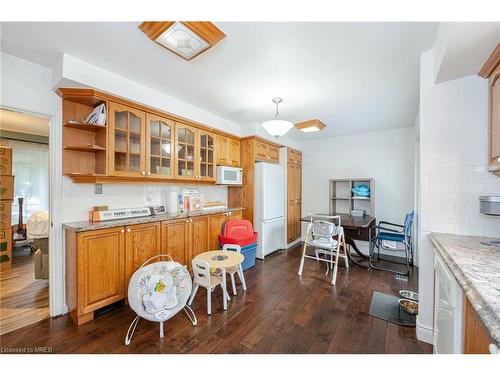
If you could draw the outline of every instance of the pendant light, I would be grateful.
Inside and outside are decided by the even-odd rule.
[[[278,138],[282,136],[288,132],[294,125],[290,121],[283,120],[283,116],[279,114],[278,105],[284,100],[278,97],[272,99],[272,102],[276,104],[276,108],[275,119],[264,122],[262,125],[267,132],[273,137]]]

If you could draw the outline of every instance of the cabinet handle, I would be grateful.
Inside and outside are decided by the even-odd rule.
[[[232,212],[228,212],[229,216],[232,216]]]
[[[123,229],[119,231],[121,232],[119,233],[125,233],[125,230]]]
[[[189,219],[186,219],[185,222],[188,223],[189,221]]]
[[[146,172],[144,171],[140,173],[144,176],[146,175]]]
[[[151,174],[151,172],[147,172],[147,175],[150,176]]]
[[[131,231],[130,227],[129,229],[128,227],[127,232],[130,233]]]

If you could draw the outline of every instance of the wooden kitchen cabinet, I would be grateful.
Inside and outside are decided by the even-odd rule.
[[[489,171],[500,177],[500,43],[499,43],[479,73],[479,75],[489,80],[489,137],[488,157]]]
[[[301,163],[302,155],[300,151],[291,148],[287,148],[287,239],[288,243],[292,242],[301,237],[301,187],[302,167]]]
[[[189,223],[188,219],[178,219],[176,220],[169,220],[161,223],[161,235],[162,253],[165,253],[171,256],[173,260],[183,265],[190,267],[189,243],[188,239],[189,235]]]
[[[196,150],[197,160],[199,164],[199,171],[198,178],[207,181],[215,181],[216,156],[215,155],[215,134],[205,131],[199,130],[197,131],[198,143],[198,149]]]
[[[160,222],[154,222],[152,223],[140,224],[128,226],[125,227],[125,235],[126,273],[125,284],[128,288],[128,283],[133,273],[146,261],[152,257],[160,254],[161,245],[160,238],[161,240],[160,226]]]
[[[216,136],[216,147],[217,161],[217,165],[232,166],[240,166],[240,141],[236,139],[221,135]]]
[[[125,298],[125,231],[123,227],[119,227],[78,233],[66,232],[66,288],[68,309],[73,320],[78,325],[93,319],[94,311],[100,308]]]
[[[275,144],[270,143],[266,141],[258,139],[255,139],[254,143],[255,153],[255,161],[264,161],[268,162],[279,163],[279,150],[280,146]]]
[[[464,328],[464,339],[463,346],[464,354],[490,354],[489,346],[493,341],[480,321],[475,312],[468,299],[465,297]]]
[[[108,132],[109,164],[109,168],[110,174],[116,176],[135,177],[146,176],[145,126],[145,113],[135,109],[118,103],[110,102],[108,106],[109,116]]]
[[[189,219],[189,239],[190,257],[191,259],[203,252],[210,250],[210,243],[209,218],[208,214],[203,216],[199,216],[193,217]]]
[[[155,115],[147,113],[146,118],[146,174],[152,177],[170,179],[174,178],[174,162],[173,153],[175,138],[175,125],[174,121]]]
[[[229,215],[225,212],[223,213],[219,213],[210,215],[209,226],[209,249],[214,250],[219,249],[219,245],[218,236],[221,232],[222,225],[229,219]]]

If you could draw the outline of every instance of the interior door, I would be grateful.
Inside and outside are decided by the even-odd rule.
[[[147,175],[150,176],[164,178],[173,178],[174,176],[173,152],[174,138],[174,122],[170,120],[151,114],[147,114],[146,119],[146,163]]]
[[[109,170],[113,175],[124,176],[146,176],[145,155],[145,113],[126,106],[111,102],[109,104],[109,141],[110,155],[109,160],[110,166]]]
[[[197,134],[198,130],[196,128],[180,123],[176,123],[176,130],[175,134],[176,138],[176,154],[177,158],[176,173],[176,177],[180,179],[196,179],[199,175],[199,160],[196,160],[196,155],[199,155],[199,146],[197,140]]]

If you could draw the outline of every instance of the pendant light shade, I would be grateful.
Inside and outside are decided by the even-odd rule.
[[[273,137],[278,138],[282,136],[288,132],[294,125],[290,121],[283,120],[282,115],[280,115],[278,109],[278,105],[284,100],[281,98],[275,98],[271,101],[276,104],[276,110],[275,119],[264,122],[262,125],[267,132]]]

